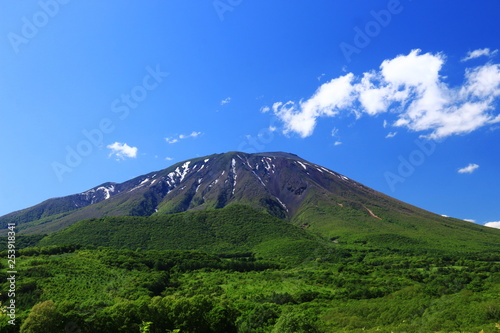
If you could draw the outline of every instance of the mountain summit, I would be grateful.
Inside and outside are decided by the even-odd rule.
[[[406,242],[428,243],[430,233],[435,237],[447,236],[456,231],[490,233],[489,229],[475,224],[434,214],[387,196],[322,166],[309,162],[293,154],[280,152],[247,154],[242,152],[229,152],[183,161],[163,170],[146,174],[122,183],[105,183],[82,193],[59,198],[50,199],[35,206],[0,217],[0,226],[15,221],[21,234],[53,233],[81,220],[109,216],[152,216],[200,210],[217,209],[236,203],[249,206],[316,233],[335,241],[340,238],[363,242]]]
[[[249,154],[240,152],[229,152],[183,161],[163,170],[146,174],[122,183],[105,183],[81,193],[59,198],[50,199],[35,206],[0,217],[0,223],[16,222],[24,232],[53,232],[82,219],[106,216],[146,216],[181,212],[189,210],[212,208],[222,208],[231,203],[244,203],[265,210],[272,215],[282,218],[293,218],[307,199],[351,192],[356,192],[362,196],[373,195],[374,191],[331,170],[304,160],[295,155],[281,152]]]

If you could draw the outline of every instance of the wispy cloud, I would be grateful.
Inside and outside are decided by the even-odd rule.
[[[180,140],[177,138],[173,138],[167,137],[169,138],[165,138],[166,142],[170,144],[176,143]]]
[[[458,170],[458,173],[462,173],[460,174],[467,173],[472,173],[479,168],[479,165],[471,163],[467,166]]]
[[[500,221],[495,221],[497,222],[490,222],[483,224],[488,227],[500,229]]]
[[[283,134],[295,133],[304,138],[312,135],[320,117],[334,117],[342,113],[352,113],[358,118],[364,115],[374,116],[389,112],[397,117],[392,126],[405,128],[417,132],[423,132],[423,136],[433,139],[437,139],[459,134],[467,134],[484,126],[500,122],[500,116],[495,113],[494,105],[500,95],[500,64],[490,64],[466,69],[464,84],[458,87],[450,87],[440,74],[447,57],[441,53],[434,54],[428,53],[422,54],[421,50],[417,49],[407,54],[383,61],[379,69],[366,72],[359,76],[350,73],[333,79],[321,85],[309,99],[297,101],[277,102],[272,105],[272,111],[284,124]]]
[[[171,157],[165,157],[165,160],[167,161],[171,161],[174,159]]]
[[[203,134],[202,132],[198,132],[194,131],[189,134],[181,134],[177,136],[173,137],[169,137],[165,138],[166,142],[170,144],[173,144],[179,142],[179,140],[182,140],[190,138],[195,138]]]
[[[464,219],[464,221],[475,223],[476,221],[477,220],[471,219]]]
[[[389,132],[386,136],[385,138],[392,138],[396,136],[397,134],[397,132]]]
[[[262,107],[260,110],[262,113],[266,113],[270,111],[271,109],[270,107],[266,106]]]
[[[220,103],[221,107],[222,106],[231,102],[231,97],[226,97],[228,98],[223,99]]]
[[[107,148],[111,150],[108,157],[115,156],[117,160],[123,160],[126,158],[136,158],[138,149],[137,147],[131,147],[125,143],[115,142],[115,143],[108,145]]]
[[[470,51],[466,54],[468,55],[461,60],[463,62],[483,56],[491,57],[497,54],[498,50],[493,50],[492,52],[489,48],[485,48],[483,49],[479,49],[472,51]]]
[[[342,144],[341,140],[340,142],[339,129],[335,127],[331,130],[331,136],[337,140],[333,143],[333,146],[338,146]]]
[[[193,138],[197,137],[202,134],[201,132],[197,132],[193,131],[193,132],[187,135],[182,135],[184,134],[179,135],[179,139]]]

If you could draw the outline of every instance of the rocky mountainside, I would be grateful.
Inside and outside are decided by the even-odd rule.
[[[82,219],[106,216],[144,216],[180,212],[188,210],[210,208],[221,208],[232,202],[240,202],[263,208],[273,215],[283,218],[292,218],[299,209],[304,200],[314,194],[318,195],[333,192],[360,191],[364,194],[374,192],[364,186],[328,169],[306,161],[293,154],[276,153],[249,154],[232,152],[183,161],[163,170],[143,175],[122,183],[104,183],[85,192],[64,197],[50,199],[32,207],[0,217],[0,225],[15,221],[21,229],[48,232],[59,229]]]
[[[35,206],[0,217],[0,226],[4,227],[9,222],[17,223],[20,234],[31,234],[50,233],[63,229],[81,220],[109,216],[152,216],[191,211],[222,208],[234,203],[244,204],[314,232],[334,241],[342,237],[358,238],[362,242],[372,241],[383,242],[409,242],[409,235],[416,243],[425,242],[430,232],[439,239],[457,231],[460,237],[467,238],[466,233],[477,232],[487,235],[493,232],[487,228],[468,222],[444,217],[428,212],[385,195],[324,167],[307,161],[295,155],[281,152],[248,154],[240,152],[229,152],[183,161],[163,170],[146,174],[122,183],[105,183],[82,193],[59,198],[50,199]]]

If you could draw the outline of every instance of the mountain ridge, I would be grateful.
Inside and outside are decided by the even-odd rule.
[[[179,162],[167,168],[142,175],[121,183],[111,182],[106,182],[83,192],[66,196],[48,199],[37,205],[11,213],[0,217],[0,224],[15,223],[25,224],[34,221],[38,221],[42,224],[62,219],[69,219],[65,216],[72,215],[80,219],[103,216],[98,214],[81,214],[77,212],[89,206],[97,204],[128,192],[137,191],[141,195],[141,189],[155,185],[155,178],[162,178],[155,188],[157,193],[152,193],[133,208],[128,210],[117,210],[107,213],[107,215],[121,215],[146,216],[154,214],[158,208],[152,206],[165,196],[178,185],[183,182],[189,171],[189,164],[193,167],[203,169],[205,164],[200,165],[201,161],[206,163],[213,159],[218,159],[215,168],[211,167],[209,173],[205,172],[203,176],[213,177],[217,173],[225,177],[224,182],[233,181],[233,187],[230,194],[225,189],[216,199],[215,207],[220,208],[226,205],[224,196],[230,197],[236,195],[234,187],[237,183],[237,175],[236,168],[241,167],[241,163],[245,162],[251,172],[262,185],[266,186],[256,171],[259,167],[273,173],[277,170],[271,170],[273,164],[270,158],[289,159],[296,161],[306,168],[304,163],[312,164],[291,153],[279,152],[248,154],[240,152],[229,152],[220,154],[215,154]],[[177,207],[163,208],[163,212],[168,213],[188,210],[190,206],[186,207],[187,202],[181,202]],[[251,167],[248,160],[249,156],[262,157],[262,163]],[[219,163],[225,159],[234,160],[234,166],[222,168]],[[339,177],[346,177],[322,167],[323,172],[329,172]],[[279,198],[274,195],[280,205],[286,210]],[[296,189],[297,193],[301,191],[300,187]],[[216,185],[217,179],[214,184],[208,186],[210,187]],[[279,191],[275,187],[274,192]],[[211,183],[215,182],[212,178]]]
[[[50,234],[66,228],[81,220],[118,216],[154,216],[193,211],[219,209],[235,203],[246,205],[293,224],[332,242],[356,242],[377,244],[410,242],[418,246],[428,246],[430,241],[445,246],[465,245],[468,239],[475,238],[482,247],[496,246],[491,239],[500,236],[500,232],[473,223],[437,215],[388,196],[327,168],[305,160],[296,155],[284,152],[256,153],[229,152],[194,158],[176,163],[165,169],[148,173],[121,183],[107,182],[81,193],[47,200],[35,206],[0,217],[0,227],[10,222],[17,223],[19,234]],[[451,234],[457,242],[446,240]]]

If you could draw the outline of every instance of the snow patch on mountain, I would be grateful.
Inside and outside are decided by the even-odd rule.
[[[304,170],[308,170],[307,169],[306,165],[299,161],[296,161],[297,163],[301,165],[304,169]]]
[[[116,190],[114,185],[110,185],[109,187],[101,186],[94,189],[89,190],[79,194],[83,196],[84,196],[86,201],[91,201],[91,204],[96,203],[100,201],[98,197],[96,197],[98,192],[103,192],[104,196],[104,200],[106,200],[110,198],[112,193]],[[79,205],[75,204],[77,208]]]
[[[286,205],[277,197],[275,197],[279,202],[286,210],[288,212],[289,211]]]
[[[264,164],[265,169],[269,172],[267,173],[274,173],[276,167],[273,162],[273,159],[269,157],[264,157],[262,160],[262,161]]]
[[[266,187],[265,183],[263,181],[260,176],[259,176],[255,173],[256,172],[252,170],[252,172],[254,175],[264,187]]]
[[[203,178],[199,178],[197,181],[197,185],[198,184],[195,190],[195,193],[197,193],[200,187],[203,180]]]
[[[181,183],[189,171],[189,166],[191,162],[192,161],[186,161],[182,166],[182,173],[178,166],[175,170],[176,174],[180,177],[180,181]]]
[[[234,195],[236,187],[237,180],[236,165],[236,160],[233,158],[231,162],[231,170],[233,177],[233,185],[232,194]]]

